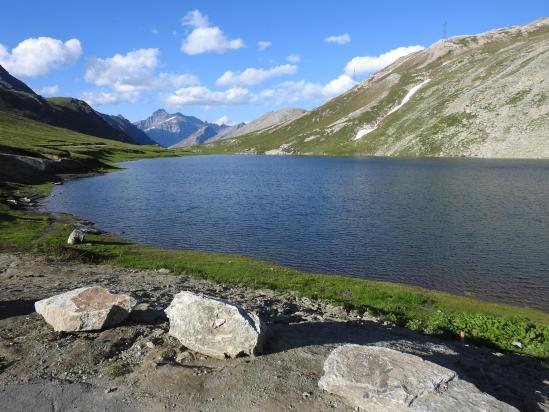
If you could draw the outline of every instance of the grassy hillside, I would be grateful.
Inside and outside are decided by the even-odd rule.
[[[132,139],[125,133],[112,125],[90,106],[85,102],[81,100],[68,97],[56,97],[46,99],[49,104],[53,109],[55,117],[59,121],[53,124],[64,128],[91,135],[110,139],[128,143],[134,143]]]
[[[95,110],[84,101],[68,97],[58,97],[46,99],[36,93],[24,83],[12,75],[0,65],[0,111],[13,114],[55,126],[94,136],[110,139],[127,143],[142,144],[156,144],[125,119],[113,116],[103,115]]]
[[[172,156],[185,153],[181,151],[170,151],[154,146],[138,146],[92,136],[53,126],[13,114],[0,111],[0,152],[4,151],[52,159],[66,158],[77,159],[92,159],[101,162],[113,162],[138,158]]]
[[[306,154],[351,154],[393,156],[455,156],[549,158],[549,141],[546,136],[549,125],[549,18],[528,25],[492,31],[478,36],[462,36],[438,42],[429,48],[402,58],[341,96],[337,97],[294,121],[280,127],[219,142],[195,150],[206,152],[240,152]],[[422,86],[402,107],[391,113],[403,100],[413,87]],[[364,129],[375,129],[357,139],[357,134]]]

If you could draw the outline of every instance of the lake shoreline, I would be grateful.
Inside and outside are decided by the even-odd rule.
[[[221,254],[194,252],[186,250],[169,250],[138,245],[115,236],[88,236],[86,245],[68,246],[64,243],[78,218],[65,214],[54,215],[33,210],[10,212],[12,219],[11,230],[3,230],[0,236],[0,249],[34,253],[93,263],[105,263],[120,267],[139,269],[152,269],[166,266],[175,274],[189,275],[231,285],[247,285],[252,287],[297,292],[306,297],[323,300],[350,310],[357,310],[409,328],[454,339],[462,328],[471,336],[471,342],[493,345],[501,349],[527,353],[544,358],[549,357],[549,353],[544,336],[549,336],[549,314],[538,310],[493,303],[413,286],[389,282],[371,281],[344,276],[305,273],[272,263],[250,258]],[[525,344],[520,348],[511,344],[516,337],[499,336],[497,330],[518,326],[526,331],[539,327],[542,340]],[[479,316],[487,323],[484,330],[469,329],[468,322],[476,323]],[[46,197],[53,185],[39,186],[39,194]],[[23,195],[33,191],[32,186],[23,186],[18,189]],[[22,227],[29,232],[21,240],[17,233]],[[86,177],[86,174],[70,174],[69,179]],[[35,218],[39,224],[20,223]],[[9,209],[2,204],[0,214],[5,214]]]
[[[288,408],[309,412],[334,409],[352,412],[341,399],[320,389],[317,382],[323,373],[323,363],[333,349],[347,343],[380,346],[415,355],[455,371],[461,380],[472,383],[480,390],[521,410],[536,410],[544,406],[543,383],[546,374],[543,361],[529,356],[477,346],[467,339],[463,342],[425,335],[361,313],[292,293],[224,284],[159,270],[127,269],[44,256],[0,252],[0,274],[4,286],[0,292],[0,387],[0,401],[11,410],[44,410],[55,400],[56,404],[84,410],[91,404],[109,410],[152,410],[171,409],[173,404],[183,410],[284,410]],[[169,324],[162,312],[176,294],[183,290],[225,299],[259,315],[266,330],[264,352],[255,358],[213,359],[188,349],[168,333]],[[141,302],[139,313],[116,327],[94,332],[55,333],[34,310],[33,302],[89,283],[135,295]]]
[[[103,229],[137,243],[163,248],[243,255],[284,265],[306,272],[349,275],[354,277],[409,284],[489,301],[536,308],[549,312],[549,291],[545,277],[547,270],[543,252],[549,245],[548,226],[549,216],[542,205],[549,201],[549,192],[542,189],[540,179],[549,176],[549,163],[438,159],[434,160],[311,158],[247,156],[198,156],[185,159],[155,159],[118,165],[126,169],[119,173],[79,181],[56,187],[48,201],[48,210],[66,212],[94,222]]]

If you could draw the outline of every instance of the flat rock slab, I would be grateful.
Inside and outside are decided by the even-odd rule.
[[[324,374],[319,382],[319,388],[340,396],[350,405],[365,411],[378,411],[382,410],[401,411],[515,411],[516,409],[480,391],[473,385],[458,379],[454,371],[425,360],[417,356],[382,347],[349,344],[338,347],[329,355],[324,365]]]
[[[104,328],[116,325],[124,321],[130,314],[133,308],[137,303],[136,299],[129,295],[112,293],[107,289],[97,286],[90,286],[77,289],[36,302],[35,309],[55,331],[63,331],[67,332],[100,330]]]
[[[220,359],[233,358],[242,355],[251,356],[261,350],[262,342],[262,332],[259,318],[254,314],[224,300],[184,291],[177,294],[170,305],[166,310],[170,323],[170,334],[178,339],[182,344],[191,349],[211,357]]]

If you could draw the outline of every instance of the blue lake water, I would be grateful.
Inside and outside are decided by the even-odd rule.
[[[49,210],[68,212],[92,221],[103,229],[141,243],[166,247],[241,254],[273,261],[306,271],[346,274],[359,277],[401,282],[497,301],[549,310],[549,161],[438,159],[406,159],[323,157],[216,156],[196,156],[181,158],[154,159],[123,163],[124,171],[72,181],[56,187],[48,203]]]

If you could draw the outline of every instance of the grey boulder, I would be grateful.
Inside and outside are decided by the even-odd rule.
[[[516,409],[480,391],[473,385],[459,379],[454,371],[425,360],[417,356],[382,347],[349,344],[338,347],[329,355],[324,365],[324,373],[318,384],[320,388],[343,398],[346,403],[365,411],[378,411],[382,410],[401,411],[516,411]]]
[[[121,323],[129,316],[133,308],[137,303],[136,299],[129,295],[112,293],[106,289],[98,286],[90,286],[77,289],[36,302],[35,309],[55,331],[65,331],[65,332],[98,330]]]
[[[83,243],[85,235],[86,232],[82,230],[78,229],[74,229],[69,236],[67,243],[71,245]]]
[[[242,355],[252,356],[261,351],[263,335],[259,318],[254,314],[246,311],[240,307],[221,299],[192,293],[184,291],[177,294],[170,305],[165,311],[170,321],[170,329],[169,334],[175,337],[185,346],[197,352],[219,359],[232,358]]]

